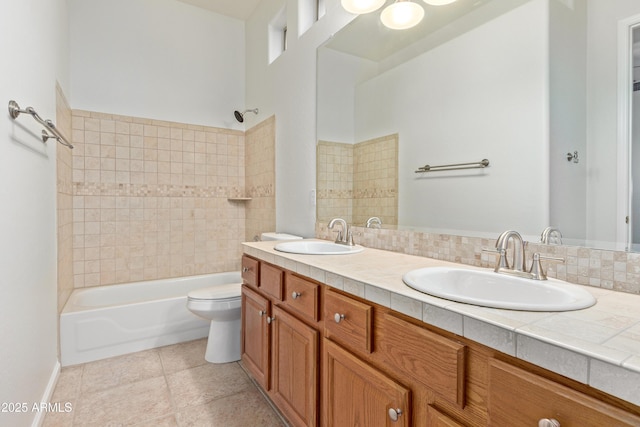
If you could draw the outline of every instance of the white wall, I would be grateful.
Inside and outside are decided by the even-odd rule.
[[[306,236],[313,236],[315,224],[315,207],[310,200],[310,193],[315,187],[316,166],[315,157],[316,133],[316,48],[355,17],[347,13],[341,8],[339,0],[327,0],[327,14],[299,38],[295,36],[298,32],[297,18],[298,14],[298,0],[263,0],[246,24],[247,70],[247,105],[253,108],[258,107],[263,118],[275,114],[276,120],[276,230]],[[289,39],[287,51],[270,64],[268,63],[267,32],[268,24],[286,3]],[[257,123],[252,117],[247,126]]]
[[[587,41],[585,37],[586,32],[587,12],[586,2],[550,1],[550,20],[549,24],[550,42],[550,151],[550,225],[558,227],[566,240],[571,239],[582,242],[586,237],[587,158],[586,121],[586,53]],[[578,151],[579,163],[567,162],[567,153]]]
[[[31,405],[47,398],[47,386],[57,372],[56,231],[56,149],[63,149],[50,140],[45,146],[39,138],[41,128],[31,117],[22,115],[14,122],[4,109],[0,119],[0,263],[2,296],[0,300],[0,402],[24,402],[29,404],[27,413],[0,413],[0,425],[23,426],[31,424],[38,414],[31,412]],[[2,2],[0,9],[0,48],[4,65],[0,82],[0,100],[5,108],[10,99],[15,99],[23,109],[31,105],[44,118],[55,119],[55,83],[57,77],[63,89],[68,88],[68,58],[66,8],[66,0],[24,0],[16,2]]]
[[[510,228],[529,234],[538,235],[548,223],[549,194],[548,183],[548,115],[548,0],[536,0],[519,7],[451,40],[363,84],[357,89],[356,116],[356,140],[360,141],[399,132],[399,224],[441,229],[476,232],[481,230],[495,234]],[[491,161],[490,167],[481,171],[475,170],[418,174],[413,171],[426,164],[435,165],[480,161],[485,158]]]
[[[618,194],[616,178],[617,164],[617,145],[618,75],[617,65],[618,21],[640,13],[640,3],[636,0],[589,0],[588,6],[587,63],[587,141],[588,150],[586,156],[587,168],[587,239],[599,242],[611,242],[616,240],[616,228],[625,218],[616,211]]]
[[[74,108],[140,117],[227,128],[244,129],[234,118],[233,111],[245,109],[245,61],[244,22],[217,14],[173,0],[69,0],[71,49],[71,83],[70,104]]]

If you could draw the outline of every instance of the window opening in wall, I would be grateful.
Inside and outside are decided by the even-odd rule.
[[[283,7],[276,15],[269,24],[268,33],[269,63],[271,63],[285,51],[287,47],[287,30],[286,7]]]
[[[325,0],[298,0],[298,10],[299,14],[298,19],[299,37],[303,34],[326,13]]]
[[[283,52],[287,50],[287,27],[285,26],[283,30],[283,43],[282,50]]]

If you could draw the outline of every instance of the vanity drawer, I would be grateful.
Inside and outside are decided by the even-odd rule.
[[[284,274],[283,270],[265,263],[262,263],[260,267],[260,275],[259,288],[265,293],[279,300],[282,300],[283,292],[283,282]]]
[[[386,365],[393,366],[395,370],[413,378],[448,401],[464,408],[465,402],[465,363],[466,346],[459,342],[443,337],[429,330],[404,320],[390,313],[385,313],[381,322],[384,328],[377,341],[377,348]]]
[[[285,287],[286,291],[284,296],[284,300],[288,308],[306,318],[314,322],[319,321],[319,301],[320,285],[288,272],[285,274]]]
[[[500,361],[493,359],[489,362],[490,370],[488,404],[489,426],[517,425],[528,426],[537,426],[540,419],[556,419],[562,427],[640,426],[640,418],[594,398],[542,377]]]
[[[241,272],[244,283],[258,288],[259,270],[260,264],[258,260],[249,257],[243,254],[241,263],[242,265]]]
[[[371,353],[373,349],[373,331],[372,327],[373,321],[373,307],[344,295],[338,293],[326,288],[324,302],[325,336],[337,341],[346,347],[361,351]]]

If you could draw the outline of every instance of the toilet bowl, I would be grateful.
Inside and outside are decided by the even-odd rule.
[[[212,363],[226,363],[240,360],[241,354],[241,283],[234,283],[214,286],[195,290],[187,293],[187,308],[196,315],[210,321],[210,328],[205,356],[205,360]]]

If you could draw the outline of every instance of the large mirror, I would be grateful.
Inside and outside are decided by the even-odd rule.
[[[461,0],[446,6],[425,6],[426,18],[417,27],[399,32],[381,26],[378,12],[358,17],[318,49],[317,143],[317,219],[324,222],[337,215],[362,226],[368,217],[381,217],[384,226],[493,238],[506,229],[515,229],[534,239],[549,225],[561,229],[564,243],[619,249],[630,247],[632,205],[629,176],[631,129],[625,142],[621,140],[619,113],[631,115],[631,61],[628,85],[620,84],[621,43],[631,57],[631,35],[624,36],[621,21],[631,29],[631,17],[640,14],[640,6],[617,0]],[[487,160],[487,167],[442,169],[437,166],[477,163]],[[621,108],[620,90],[629,92],[629,109]]]

